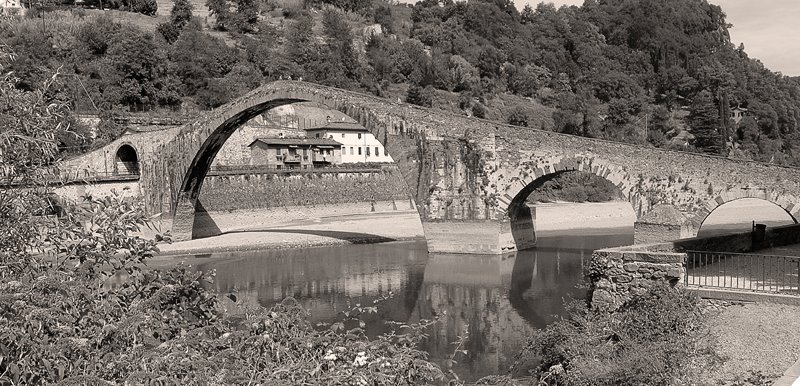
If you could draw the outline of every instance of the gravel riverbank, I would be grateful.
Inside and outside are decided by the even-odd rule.
[[[266,228],[255,228],[227,233],[217,236],[169,244],[159,244],[160,254],[166,256],[243,250],[304,248],[310,247],[383,242],[419,239],[424,237],[419,217],[416,211],[389,212],[315,218],[293,221],[288,224]]]
[[[710,310],[710,322],[711,330],[718,340],[718,351],[724,361],[722,365],[708,376],[708,383],[726,385],[739,384],[753,375],[759,373],[773,380],[778,378],[800,358],[800,307],[767,303],[736,303]]]

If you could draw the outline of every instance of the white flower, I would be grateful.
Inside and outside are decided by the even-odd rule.
[[[353,363],[354,366],[359,367],[366,365],[368,356],[363,351],[358,353]]]
[[[323,358],[325,360],[331,361],[335,361],[337,359],[337,355],[332,352],[333,351],[328,350]]]

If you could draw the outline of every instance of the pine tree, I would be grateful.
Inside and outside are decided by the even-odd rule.
[[[157,30],[170,44],[175,42],[183,29],[191,20],[193,7],[189,0],[175,0],[171,12],[170,21],[158,25]]]
[[[689,117],[689,121],[694,137],[694,146],[703,152],[715,154],[721,154],[720,120],[718,112],[718,108],[711,93],[706,89],[696,95],[692,104]]]
[[[189,0],[174,0],[174,4],[171,13],[170,22],[176,26],[180,29],[184,27],[191,21],[192,17],[193,6]]]

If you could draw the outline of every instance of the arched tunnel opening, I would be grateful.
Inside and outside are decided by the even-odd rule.
[[[769,228],[797,223],[796,219],[782,207],[770,201],[759,198],[742,198],[723,203],[714,209],[701,223],[697,235],[699,237],[709,237],[729,234],[753,232],[753,224],[762,224]]]
[[[130,144],[126,144],[119,147],[115,155],[115,174],[120,175],[139,175],[139,159],[136,151]]]
[[[620,245],[632,242],[633,226],[636,216],[631,205],[623,195],[619,188],[607,179],[591,173],[579,171],[563,171],[545,175],[530,183],[516,195],[509,206],[508,214],[515,243],[519,251],[534,248],[542,243],[542,237],[546,236],[548,245],[571,235],[616,235],[621,236],[609,242],[613,245]]]

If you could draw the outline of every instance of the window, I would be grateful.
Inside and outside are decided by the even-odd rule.
[[[321,137],[320,136],[320,133],[316,133],[315,136],[317,138]]]
[[[358,139],[361,139],[362,137],[362,133],[358,133]]]
[[[368,147],[366,147],[366,156],[370,156],[371,155],[370,152],[370,148]]]
[[[379,149],[376,145],[375,150],[375,156],[379,156],[380,152],[379,154]]]
[[[341,133],[341,137],[344,138],[345,138],[345,133]]]
[[[358,147],[358,155],[362,155],[362,148],[360,147]]]
[[[350,155],[353,155],[354,153],[354,148],[352,147],[350,147]]]

